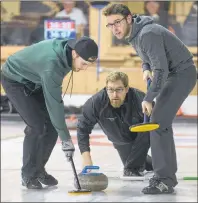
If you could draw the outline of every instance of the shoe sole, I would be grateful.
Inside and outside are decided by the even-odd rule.
[[[43,189],[42,185],[41,187],[29,187],[25,185],[22,185],[28,189],[38,190]]]
[[[22,182],[22,186],[26,187],[28,189],[43,189],[42,184],[41,187],[29,187],[25,184]]]
[[[38,181],[42,184],[46,186],[54,186],[58,185],[58,181],[56,184],[45,184],[41,181],[38,179]]]
[[[147,194],[155,195],[156,194],[171,194],[175,192],[175,190],[173,189],[169,189],[168,191],[164,191],[162,192],[158,191],[157,193],[157,191],[152,193],[147,191],[142,191],[142,193]]]
[[[155,193],[151,193],[147,192],[149,193],[145,192],[142,192],[143,194],[154,195],[167,194],[173,194],[175,192],[173,191],[166,191],[168,192],[163,192]]]

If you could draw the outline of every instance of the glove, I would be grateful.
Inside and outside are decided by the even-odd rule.
[[[71,139],[70,139],[66,141],[62,141],[62,149],[64,152],[67,159],[67,161],[71,161],[69,160],[73,157],[75,149]]]

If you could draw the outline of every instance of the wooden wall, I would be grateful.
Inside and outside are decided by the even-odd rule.
[[[100,74],[98,82],[96,76],[96,66],[90,68],[86,71],[79,72],[74,74],[74,78],[73,93],[80,94],[91,94],[95,93],[100,89],[105,86],[105,80],[107,75],[109,71],[117,69],[124,72],[128,74],[130,79],[130,85],[145,91],[145,85],[142,80],[142,76],[141,61],[139,57],[131,57],[130,54],[136,52],[130,46],[120,47],[115,47],[111,45],[112,40],[112,36],[110,31],[104,26],[106,23],[106,18],[103,16],[101,16],[101,26],[100,37],[101,41],[100,46],[100,53],[101,67],[103,71]],[[90,26],[90,36],[98,43],[98,12],[95,8],[90,8],[90,14],[89,18]],[[1,47],[1,63],[3,63],[9,55],[25,47]],[[64,79],[63,85],[63,92],[67,85],[70,74]],[[197,53],[197,47],[191,47],[190,49],[193,53]],[[190,94],[197,95],[197,85]],[[138,6],[141,2],[133,2],[133,6],[135,5]],[[198,66],[197,58],[195,55],[194,60],[197,66]],[[70,92],[71,87],[70,85],[68,91]],[[131,4],[132,2],[127,2]]]
[[[13,17],[11,16],[18,15],[20,14],[20,0],[15,0],[13,1],[2,1],[1,4],[1,20],[8,21]]]

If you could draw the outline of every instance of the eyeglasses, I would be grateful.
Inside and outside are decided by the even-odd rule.
[[[107,93],[112,94],[115,92],[118,93],[122,93],[124,90],[124,88],[119,88],[115,89],[111,88],[106,88],[107,92]]]
[[[120,23],[127,17],[125,17],[120,20],[118,20],[111,24],[107,24],[106,27],[110,29],[114,28],[113,27],[113,26],[118,27],[122,24]]]

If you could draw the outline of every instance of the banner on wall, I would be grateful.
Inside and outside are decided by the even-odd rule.
[[[55,38],[60,39],[70,38],[68,39],[74,38],[72,39],[76,38],[76,30],[75,21],[67,18],[49,18],[44,20],[44,39],[46,40]]]

